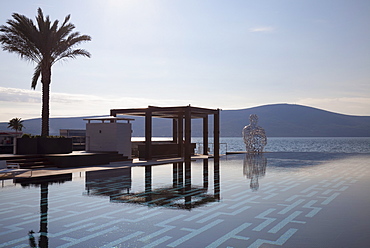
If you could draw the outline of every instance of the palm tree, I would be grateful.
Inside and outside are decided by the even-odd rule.
[[[24,127],[25,126],[21,123],[24,121],[20,119],[22,118],[14,118],[10,120],[8,124],[8,128],[10,128],[16,131],[16,132],[21,131]]]
[[[83,49],[75,49],[75,46],[83,42],[91,41],[91,37],[87,35],[82,35],[78,32],[72,32],[75,27],[73,24],[69,23],[70,15],[66,16],[62,25],[58,27],[59,21],[55,20],[52,24],[48,16],[44,17],[42,10],[38,7],[38,14],[36,17],[37,25],[34,24],[32,20],[23,15],[15,13],[12,15],[13,19],[7,21],[7,25],[0,26],[0,41],[3,50],[12,53],[18,53],[22,59],[36,63],[31,85],[31,88],[35,89],[38,80],[41,74],[42,92],[42,121],[41,136],[45,137],[49,135],[49,95],[51,79],[51,69],[52,65],[61,60],[80,56],[91,57],[90,53]]]

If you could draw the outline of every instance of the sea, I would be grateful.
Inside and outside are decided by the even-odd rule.
[[[264,149],[265,152],[314,152],[337,153],[370,153],[370,137],[268,137],[266,146]],[[220,137],[220,153],[225,154],[228,152],[245,151],[245,146],[242,137]],[[202,150],[202,137],[198,138],[193,138],[191,142],[198,143],[197,148]],[[210,150],[212,150],[213,142],[212,138],[210,138]]]
[[[267,144],[264,150],[266,152],[314,152],[337,153],[370,153],[370,137],[267,137]],[[242,137],[220,137],[220,154],[225,154],[229,152],[245,151],[245,148]],[[203,147],[203,137],[193,137],[192,142],[197,144],[196,149],[196,153],[202,153]],[[212,136],[209,140],[209,149],[211,155],[213,152],[213,140]],[[170,138],[162,137],[157,137],[152,140],[170,140]],[[144,140],[144,138],[135,137],[133,140]]]

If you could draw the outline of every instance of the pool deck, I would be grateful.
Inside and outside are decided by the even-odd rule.
[[[33,178],[46,176],[57,175],[80,172],[89,171],[95,171],[104,170],[125,168],[135,166],[152,166],[164,164],[175,163],[179,163],[184,162],[184,158],[178,157],[173,158],[167,158],[148,160],[150,161],[135,159],[128,161],[124,161],[112,162],[108,164],[96,165],[92,165],[71,167],[61,168],[55,167],[32,169],[21,174],[16,175],[10,178],[28,178],[32,177]],[[195,155],[191,157],[192,160],[212,158],[212,156],[200,155]],[[9,177],[2,177],[0,174],[0,179],[9,179]],[[0,155],[0,161],[2,157],[6,157]],[[14,157],[19,157],[19,155],[14,155]],[[78,153],[73,154],[78,156]],[[9,158],[9,155],[5,156]]]

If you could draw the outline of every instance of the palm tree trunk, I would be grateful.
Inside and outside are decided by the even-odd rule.
[[[42,71],[42,76],[41,80],[42,84],[42,120],[41,137],[45,137],[49,136],[49,108],[50,92],[51,72],[51,66],[46,65],[48,66],[43,66]]]

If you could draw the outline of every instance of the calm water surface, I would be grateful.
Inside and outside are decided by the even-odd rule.
[[[244,154],[223,156],[218,170],[211,159],[193,161],[190,167],[184,167],[180,164],[166,164],[157,166],[131,167],[100,171],[82,171],[77,173],[34,179],[2,180],[0,190],[0,247],[220,247],[368,247],[370,240],[367,230],[370,225],[370,198],[368,197],[370,185],[370,154],[298,152],[272,152],[253,156]]]

